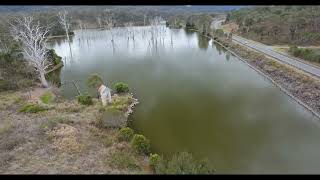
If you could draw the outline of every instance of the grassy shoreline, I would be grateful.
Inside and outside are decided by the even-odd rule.
[[[129,142],[118,141],[118,128],[100,128],[97,124],[97,118],[100,114],[101,102],[93,98],[93,105],[88,106],[79,104],[76,100],[66,100],[62,98],[57,94],[46,98],[46,104],[41,102],[35,103],[34,107],[30,106],[21,110],[25,105],[29,103],[24,92],[18,91],[0,92],[0,122],[0,173],[5,174],[14,174],[18,173],[31,174],[91,174],[147,174],[152,173],[148,168],[148,156],[136,153]],[[125,105],[122,111],[123,115],[133,108],[134,100]],[[130,94],[124,94],[113,97],[114,101],[124,97],[133,98]],[[53,97],[55,100],[47,100]],[[39,106],[43,108],[34,108]]]

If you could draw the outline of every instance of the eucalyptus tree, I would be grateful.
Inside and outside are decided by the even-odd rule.
[[[35,22],[33,16],[24,16],[22,17],[18,17],[14,18],[10,23],[10,32],[13,38],[18,41],[22,44],[22,50],[26,60],[33,66],[38,73],[38,76],[42,86],[47,89],[48,83],[45,76],[46,73],[51,64],[48,59],[47,56],[48,51],[47,46],[47,35],[50,28],[47,26],[41,26],[39,22]]]

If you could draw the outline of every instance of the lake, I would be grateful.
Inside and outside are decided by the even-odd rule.
[[[182,29],[169,29],[164,26],[152,27],[145,27],[115,28],[111,30],[77,30],[69,46],[65,39],[57,39],[51,43],[51,47],[55,49],[58,55],[63,57],[65,65],[61,70],[60,80],[64,85],[60,87],[64,96],[71,99],[77,95],[77,91],[70,81],[76,81],[82,92],[88,92],[96,96],[95,89],[86,88],[86,80],[91,73],[99,73],[104,79],[108,86],[112,86],[115,82],[121,81],[129,84],[130,90],[139,99],[140,103],[135,109],[134,114],[130,117],[132,121],[130,125],[135,131],[144,135],[151,141],[153,151],[167,156],[175,152],[184,151],[192,152],[197,158],[209,158],[218,173],[320,173],[320,132],[318,119],[282,92],[269,81],[218,45],[194,32],[189,32]]]

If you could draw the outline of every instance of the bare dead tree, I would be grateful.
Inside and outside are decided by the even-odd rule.
[[[102,28],[102,21],[100,16],[99,16],[96,18],[100,29]]]
[[[70,28],[70,24],[68,18],[68,13],[65,9],[64,11],[58,13],[59,21],[60,24],[63,25],[63,26],[65,30],[69,46],[70,54],[72,58],[72,53],[70,41],[69,32]]]
[[[124,25],[126,28],[128,35],[128,41],[129,43],[129,39],[130,35],[133,41],[134,44],[135,42],[135,36],[134,29],[132,29],[132,28],[134,24],[133,22],[127,22],[125,23],[124,24]]]
[[[173,48],[173,41],[172,36],[172,32],[170,32],[170,37],[171,35],[170,39],[171,37],[171,44]]]
[[[63,26],[65,30],[68,41],[69,43],[70,41],[69,34],[70,24],[68,20],[68,13],[65,9],[64,11],[58,13],[59,21],[60,24],[63,25]]]
[[[40,26],[39,22],[35,23],[32,16],[25,16],[18,18],[14,18],[12,22],[9,22],[11,27],[10,28],[10,32],[14,39],[19,41],[22,43],[22,47],[23,53],[26,59],[35,69],[39,74],[39,79],[43,87],[46,88],[48,87],[48,83],[45,77],[48,67],[52,64],[48,61],[47,54],[48,51],[47,46],[47,40],[46,36],[49,31],[49,27],[45,26]]]
[[[160,40],[160,44],[161,42],[161,38],[162,34],[161,32],[161,28],[159,28],[159,26],[163,20],[160,16],[157,16],[155,17],[150,20],[151,30],[151,39],[153,43],[153,46],[155,46],[157,52],[158,40],[158,36]]]
[[[111,35],[111,41],[113,49],[113,54],[115,51],[114,36],[113,31],[114,21],[111,15],[108,15],[104,17],[104,20],[105,28],[110,31]]]
[[[130,23],[126,22],[125,24],[124,22],[125,32],[127,36],[127,48],[129,46],[130,34],[130,28],[128,28],[132,25]]]
[[[81,20],[79,19],[78,18],[77,22],[80,30],[83,30],[83,24]]]

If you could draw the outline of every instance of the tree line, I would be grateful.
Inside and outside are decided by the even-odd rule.
[[[236,23],[238,26],[237,33],[245,37],[259,41],[268,44],[279,44],[302,45],[317,45],[320,41],[320,6],[258,6],[260,7],[244,8],[232,11],[227,14],[226,23]]]

